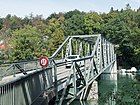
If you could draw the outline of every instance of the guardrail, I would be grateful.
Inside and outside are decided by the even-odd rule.
[[[29,105],[33,104],[36,99],[46,91],[53,86],[52,72],[52,68],[46,68],[44,69],[35,71],[29,74],[24,75],[19,78],[13,79],[13,80],[2,83],[1,82],[0,89],[0,105]]]
[[[0,66],[0,79],[1,79],[7,76],[12,75],[15,77],[17,73],[23,73],[24,75],[28,74],[25,72],[39,69],[42,67],[39,65],[39,60],[33,60],[31,61],[23,61],[19,62],[7,63],[1,63]]]

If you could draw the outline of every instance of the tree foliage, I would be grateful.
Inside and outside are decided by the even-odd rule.
[[[13,51],[12,49],[11,53],[12,57],[11,59],[15,61],[16,60],[27,60],[36,59],[42,56],[44,51],[43,50],[47,51],[46,50],[46,43],[44,41],[43,37],[37,29],[36,27],[28,26],[26,26],[26,27],[19,30],[14,31],[13,35],[12,33],[11,43]]]
[[[50,57],[61,44],[64,40],[65,38],[64,33],[64,29],[63,31],[64,27],[64,16],[60,16],[58,19],[54,18],[50,19],[48,23],[48,28],[46,30],[47,34],[49,37],[47,44],[48,42],[47,46],[48,44],[48,53]]]
[[[71,18],[67,19],[64,23],[65,34],[66,36],[71,35],[77,35],[84,34],[84,16],[82,15],[76,14],[78,15],[73,15]]]
[[[0,38],[4,41],[3,45],[11,46],[12,50],[11,52],[11,49],[5,49],[2,51],[7,60],[10,56],[11,58],[12,60],[33,59],[37,58],[43,55],[51,56],[53,53],[59,46],[68,35],[73,35],[96,34],[101,34],[113,43],[119,45],[119,48],[116,48],[117,55],[117,59],[119,63],[119,66],[126,67],[128,67],[135,66],[140,68],[140,40],[139,42],[140,36],[140,8],[136,11],[131,9],[131,7],[128,3],[125,8],[120,10],[115,10],[112,6],[109,13],[105,13],[89,12],[88,13],[79,11],[75,9],[75,10],[63,13],[61,12],[57,14],[58,13],[52,13],[48,18],[44,19],[42,15],[38,15],[34,16],[35,15],[31,14],[22,19],[22,18],[16,16],[16,15],[12,16],[9,14],[4,18],[0,18]],[[12,51],[12,55],[11,57],[11,53]]]
[[[93,34],[100,33],[100,31],[101,25],[103,21],[99,14],[95,12],[91,13],[89,13],[84,16],[84,33],[87,34]]]

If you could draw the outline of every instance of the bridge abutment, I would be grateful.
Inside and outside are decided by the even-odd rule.
[[[87,86],[89,87],[85,89],[82,93],[78,99],[83,100],[94,100],[96,103],[98,100],[98,82],[96,81],[94,81],[90,84],[92,85]]]
[[[110,74],[117,73],[117,61],[114,62],[114,63],[107,67],[107,69],[102,73],[105,74]]]

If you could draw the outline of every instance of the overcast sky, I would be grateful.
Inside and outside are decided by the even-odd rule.
[[[134,9],[138,9],[140,6],[140,0],[0,0],[0,17],[4,17],[8,14],[15,15],[19,17],[22,17],[29,16],[29,14],[33,13],[34,15],[38,14],[39,15],[43,15],[44,18],[46,18],[52,13],[57,12],[55,13],[62,12],[67,12],[71,10],[77,9],[81,11],[89,12],[90,10],[103,13],[101,12],[109,12],[110,8],[113,7],[115,9],[119,9],[125,8],[126,4],[128,4],[129,3],[133,10]]]

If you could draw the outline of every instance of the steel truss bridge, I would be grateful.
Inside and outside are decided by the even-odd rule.
[[[77,98],[82,99],[86,99],[89,87],[93,82],[101,73],[106,72],[110,73],[116,69],[115,65],[116,63],[116,56],[114,52],[114,45],[108,41],[103,37],[99,34],[97,35],[86,35],[70,36],[66,39],[49,59],[49,63],[48,67],[42,68],[39,64],[39,60],[27,61],[8,63],[4,63],[0,65],[0,78],[1,76],[0,85],[0,105],[49,105],[47,104],[51,101],[49,100],[56,100],[54,104],[59,105],[70,104],[73,100]],[[66,64],[69,63],[64,60],[70,55],[80,55],[81,57],[80,59],[74,60],[71,62],[71,66],[70,68],[66,68]],[[79,65],[79,62],[82,62],[82,65]]]

